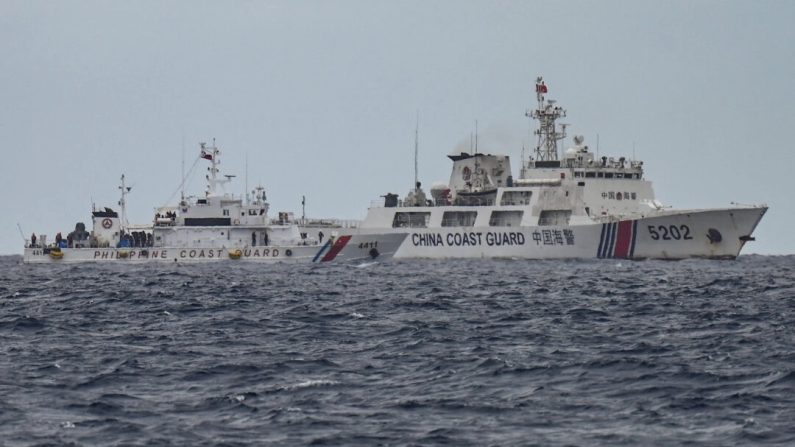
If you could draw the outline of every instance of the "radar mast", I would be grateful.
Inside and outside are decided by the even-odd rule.
[[[121,225],[123,231],[128,225],[126,214],[126,197],[131,191],[132,187],[126,186],[125,180],[125,176],[126,175],[122,174],[121,179],[121,183],[118,188],[121,192],[121,197],[118,203],[121,209]]]
[[[213,138],[212,146],[207,146],[205,142],[200,143],[200,157],[211,162],[211,166],[206,169],[211,173],[206,176],[207,183],[206,197],[215,196],[217,193],[217,186],[222,186],[231,181],[232,175],[231,177],[227,175],[225,179],[218,179],[217,175],[220,171],[218,167],[220,163],[220,150],[216,147],[215,138]]]
[[[556,100],[546,100],[545,96],[548,91],[548,89],[540,75],[536,81],[536,92],[538,104],[537,109],[526,112],[526,116],[539,121],[539,127],[533,133],[538,136],[538,141],[535,150],[535,159],[538,161],[558,161],[558,141],[564,139],[566,136],[565,124],[561,124],[559,132],[556,125],[556,120],[566,116],[566,111],[559,106],[555,106]]]

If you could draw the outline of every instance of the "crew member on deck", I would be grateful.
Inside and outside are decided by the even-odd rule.
[[[34,247],[36,246],[37,237],[35,233],[33,233],[31,237],[31,246]]]
[[[325,234],[321,231],[319,231],[318,234],[319,244],[322,244],[323,239],[324,235]]]

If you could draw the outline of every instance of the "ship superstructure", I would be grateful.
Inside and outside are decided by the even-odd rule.
[[[559,142],[566,137],[566,125],[556,123],[558,119],[566,116],[566,111],[553,100],[547,99],[548,87],[540,76],[536,81],[537,108],[527,112],[526,116],[538,121],[539,125],[535,132],[538,139],[534,154],[527,162],[523,162],[520,172],[520,180],[567,178],[583,184],[583,202],[588,213],[597,216],[614,215],[630,215],[634,213],[646,213],[649,208],[661,209],[662,205],[655,197],[651,182],[644,179],[643,162],[625,157],[596,156],[584,142],[584,137],[580,135],[573,136],[574,144],[565,151],[560,158]]]
[[[302,232],[292,212],[279,212],[277,218],[271,218],[264,188],[258,186],[245,197],[232,195],[224,189],[235,177],[231,175],[220,176],[220,151],[213,141],[212,146],[201,142],[199,160],[209,161],[206,191],[200,196],[182,196],[177,206],[164,206],[156,209],[151,224],[131,225],[126,220],[127,196],[132,189],[125,184],[125,176],[121,177],[119,206],[121,213],[109,208],[92,210],[92,230],[87,232],[83,223],[76,223],[75,230],[63,238],[59,232],[51,243],[46,236],[34,234],[26,245],[23,261],[27,263],[56,262],[116,261],[133,262],[199,262],[225,260],[328,262],[337,259],[371,259],[391,256],[406,235],[368,233],[360,236],[353,228],[343,232],[329,229],[325,239],[321,231],[317,237]]]

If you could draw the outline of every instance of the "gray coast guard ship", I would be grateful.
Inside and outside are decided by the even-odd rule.
[[[74,230],[64,237],[59,232],[51,243],[47,237],[32,235],[24,250],[23,263],[119,262],[128,263],[229,261],[234,262],[319,262],[381,259],[391,257],[406,237],[405,233],[378,234],[371,232],[360,234],[356,228],[325,228],[327,235],[322,230],[311,235],[301,231],[292,213],[278,213],[278,219],[269,218],[265,192],[261,186],[252,191],[253,199],[234,196],[223,191],[224,186],[235,176],[227,175],[219,178],[220,152],[216,146],[202,143],[199,160],[209,161],[206,193],[200,197],[182,197],[177,206],[157,208],[152,224],[140,225],[128,225],[126,217],[126,197],[130,190],[121,176],[120,213],[110,208],[92,210],[92,230],[87,232],[84,223],[77,223]]]
[[[405,233],[407,237],[395,254],[399,258],[476,258],[487,257],[544,259],[567,258],[683,259],[690,258],[734,259],[747,242],[754,240],[752,233],[767,210],[766,205],[734,206],[724,208],[676,210],[665,207],[655,198],[651,182],[644,178],[643,162],[625,158],[595,157],[580,135],[574,138],[574,145],[559,156],[558,142],[566,137],[565,126],[555,122],[567,113],[552,100],[545,99],[549,88],[539,76],[536,83],[537,108],[525,114],[538,122],[537,134],[538,140],[533,157],[522,163],[518,178],[513,176],[509,156],[478,153],[461,153],[449,156],[453,164],[449,182],[431,187],[431,197],[427,197],[419,183],[402,200],[395,194],[386,194],[382,204],[370,208],[361,226],[361,231]]]

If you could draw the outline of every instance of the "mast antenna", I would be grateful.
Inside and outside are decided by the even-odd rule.
[[[596,150],[596,154],[597,160],[599,157],[599,133],[597,133],[597,139]]]
[[[184,128],[182,134],[182,143],[181,166],[181,201],[185,201],[185,193],[184,189],[185,177],[185,141]]]
[[[246,205],[250,204],[248,188],[248,154],[246,151],[245,162],[245,187],[244,192],[245,190]]]
[[[479,121],[475,120],[475,145],[474,150],[476,155],[478,152],[478,122]]]
[[[415,140],[414,163],[414,188],[417,188],[418,182],[418,136],[419,114],[418,110],[416,115],[415,136]]]
[[[19,223],[17,223],[17,228],[19,229],[20,235],[25,243],[28,241],[24,234],[24,233]]]

